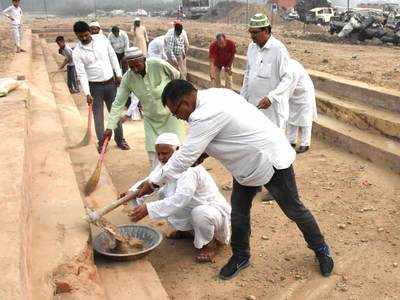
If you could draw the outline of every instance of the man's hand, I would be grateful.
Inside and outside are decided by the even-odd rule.
[[[270,107],[271,105],[271,101],[266,97],[262,99],[261,99],[258,105],[257,104],[257,108],[262,109],[266,109]]]
[[[204,162],[204,160],[208,158],[210,156],[206,153],[202,153],[201,155],[191,167],[194,167]]]
[[[94,100],[92,96],[91,95],[87,95],[87,103],[88,105],[92,105],[93,104],[93,100]]]
[[[126,115],[124,115],[124,116],[120,118],[119,123],[123,124],[125,122],[131,118],[130,116]]]
[[[116,76],[115,79],[116,85],[119,86],[121,82],[122,78],[123,77]]]
[[[130,212],[128,214],[131,219],[132,222],[137,222],[139,221],[148,215],[147,205],[143,204],[136,207]]]
[[[230,75],[232,75],[232,70],[230,66],[228,67],[226,67],[224,68],[226,73]]]
[[[111,140],[112,135],[113,133],[111,129],[107,129],[104,131],[103,138],[103,143],[106,139]]]
[[[154,190],[152,187],[152,184],[147,180],[148,181],[144,181],[141,185],[137,196],[139,198],[144,196],[145,195],[151,194]]]

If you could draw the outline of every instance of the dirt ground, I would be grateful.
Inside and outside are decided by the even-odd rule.
[[[307,249],[296,226],[284,216],[276,204],[266,204],[261,201],[261,194],[255,199],[252,214],[252,265],[236,278],[227,282],[220,281],[216,276],[219,270],[230,256],[230,250],[227,246],[221,251],[214,264],[198,264],[194,262],[192,241],[177,241],[165,240],[160,247],[149,256],[167,291],[172,299],[243,299],[252,294],[258,299],[284,299],[292,297],[296,299],[370,299],[397,299],[400,292],[399,252],[400,240],[399,207],[400,192],[399,177],[355,156],[341,151],[314,139],[312,149],[308,154],[298,156],[295,166],[297,181],[302,199],[315,215],[331,247],[336,263],[335,273],[328,279],[320,277],[317,264],[311,251]],[[132,148],[130,152],[119,151],[114,144],[107,158],[107,167],[118,191],[125,191],[137,180],[146,175],[148,166],[143,144],[144,136],[142,121],[126,123],[124,127],[126,137]],[[211,160],[205,164],[221,189],[232,181],[230,175],[217,161]],[[167,233],[172,229],[163,221],[150,221],[146,218],[143,223],[149,223]],[[228,201],[231,192],[222,190]]]
[[[330,39],[337,42],[337,38],[329,36],[328,29],[308,24],[303,33],[303,25],[297,21],[273,26],[273,32],[287,47],[292,57],[298,60],[307,68],[321,71],[378,86],[399,90],[400,86],[399,80],[400,64],[400,47],[383,45],[379,46],[363,44],[354,44],[343,42],[331,43]],[[229,38],[233,39],[237,44],[238,54],[245,55],[250,39],[245,25],[239,24],[226,24],[185,20],[184,27],[187,32],[191,44],[202,47],[208,47],[210,42],[218,32],[225,32]],[[143,22],[151,36],[161,35],[171,27],[172,19],[144,18]],[[72,28],[72,24],[76,19],[58,19],[57,22],[51,21],[35,20],[33,24],[34,28],[42,27],[59,28]],[[99,20],[104,28],[108,28],[116,24],[126,30],[130,30],[132,20],[128,18],[105,18]]]

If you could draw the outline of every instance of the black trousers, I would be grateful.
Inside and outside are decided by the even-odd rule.
[[[79,87],[77,81],[77,76],[75,68],[75,66],[67,66],[67,84],[70,91],[70,92],[79,91]]]
[[[117,87],[113,80],[106,83],[89,82],[90,92],[94,99],[93,104],[93,110],[95,129],[98,141],[100,146],[103,139],[104,129],[104,104],[105,102],[108,112],[110,112],[112,104],[115,99]],[[121,143],[123,139],[123,131],[122,126],[120,123],[114,131],[114,139],[117,144]]]
[[[263,186],[268,190],[287,217],[295,222],[302,233],[308,245],[311,249],[316,249],[324,243],[324,238],[315,219],[311,213],[303,204],[300,200],[298,194],[293,167],[291,165],[289,168],[280,170],[274,169],[275,173],[269,182]],[[250,213],[252,201],[260,187],[255,187],[243,186],[233,179],[233,187],[231,199],[232,210],[231,215],[231,225],[232,229],[231,246],[233,254],[237,256],[246,257],[250,257],[250,248],[249,241],[251,232]]]
[[[126,60],[122,59],[124,58],[124,53],[116,53],[120,66],[122,70],[122,74],[126,74],[125,73],[128,69],[128,65],[126,61]],[[129,107],[131,103],[131,97],[129,96],[127,101],[125,105],[126,108],[130,108]]]

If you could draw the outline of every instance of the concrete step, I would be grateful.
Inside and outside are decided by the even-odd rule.
[[[318,71],[307,69],[316,89],[339,98],[345,98],[355,102],[367,104],[376,108],[385,109],[393,112],[400,113],[400,92],[396,90],[387,89],[371,85],[358,81],[346,79],[341,77]],[[208,49],[199,47],[191,46],[189,50],[189,57],[208,63]],[[240,70],[244,70],[246,65],[246,56],[236,55],[233,65],[236,68]]]
[[[400,141],[400,114],[390,112],[385,110],[379,109],[360,103],[351,102],[347,99],[341,99],[334,97],[322,92],[317,91],[316,96],[317,104],[319,112],[339,120],[348,124],[353,125],[362,130],[368,131],[385,136],[396,141]]]
[[[142,295],[136,299],[169,299],[156,272],[150,262],[145,259],[137,261],[129,261],[122,263],[111,263],[99,258],[96,262],[97,269],[100,275],[101,283],[105,290],[108,299],[132,299],[132,295]],[[81,191],[81,195],[86,203],[94,207],[100,208],[112,200],[116,199],[118,194],[113,184],[110,176],[105,167],[102,168],[101,176],[99,184],[95,191],[89,197],[85,197],[83,193],[84,187],[97,163],[98,155],[95,145],[96,142],[94,137],[91,145],[77,149],[73,149],[69,151],[78,183]],[[68,138],[70,144],[76,144],[83,137],[87,121],[83,120],[76,104],[71,96],[65,83],[64,74],[59,73],[51,77],[53,91],[56,98],[57,105],[64,129],[65,134]],[[56,59],[64,60],[58,54],[56,44],[49,45],[42,40],[42,46],[44,50],[47,64],[48,71],[52,71],[56,69]],[[122,207],[105,216],[106,218],[115,224],[128,224],[130,221],[126,214],[122,212]],[[92,236],[98,235],[99,231],[96,227],[92,227]],[[85,113],[87,105],[82,101]],[[116,147],[112,141],[109,147]],[[142,280],[146,278],[149,280]]]
[[[209,61],[207,61],[191,57],[187,57],[187,65],[188,69],[201,72],[205,74],[209,74],[210,72],[210,66]],[[241,70],[236,68],[233,68],[233,76],[232,74],[233,84],[240,86],[242,86],[244,71]],[[224,82],[224,74],[222,71],[221,78],[222,82]]]
[[[188,80],[195,84],[197,87],[204,88],[210,88],[211,86],[211,82],[208,74],[206,74],[200,71],[196,71],[189,69],[188,74]],[[233,91],[240,92],[240,90],[241,86],[234,84],[232,86]]]
[[[29,114],[30,94],[28,89],[20,87],[0,99],[0,134],[1,138],[0,151],[0,228],[0,268],[2,272],[0,278],[0,299],[28,299],[29,295],[27,262],[28,252],[29,227],[31,158],[28,142],[29,126]],[[30,31],[25,31],[22,46],[28,52],[15,56],[3,77],[11,77],[15,78],[17,74],[26,75],[26,69],[30,70],[31,58],[30,45],[31,35]]]
[[[325,140],[334,145],[345,149],[350,152],[358,155],[378,165],[390,168],[397,173],[400,173],[400,143],[392,140],[385,137],[361,130],[353,126],[344,123],[334,118],[324,115],[320,115],[318,119],[313,126],[313,133],[318,137]]]
[[[31,222],[30,243],[28,262],[31,288],[30,293],[32,299],[50,299],[56,294],[61,294],[67,291],[88,299],[104,299],[105,295],[98,282],[99,277],[92,258],[92,253],[89,247],[89,226],[82,218],[85,212],[70,158],[66,150],[67,144],[54,96],[52,92],[42,51],[39,38],[34,35],[32,49],[33,55],[32,68],[29,80],[32,96],[30,116],[31,128],[31,134],[29,142],[32,148],[31,202],[30,217]]]

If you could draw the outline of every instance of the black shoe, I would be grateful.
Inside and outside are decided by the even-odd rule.
[[[309,146],[300,146],[296,151],[298,154],[303,153],[309,150]]]
[[[130,150],[130,146],[128,144],[125,139],[121,139],[123,140],[117,144],[118,148],[120,148],[122,150]]]
[[[321,256],[317,256],[317,257],[319,264],[321,274],[325,277],[329,277],[331,274],[334,267],[334,262],[332,258],[328,255],[319,255]]]
[[[331,274],[334,267],[334,262],[330,254],[330,250],[328,245],[324,243],[320,246],[318,248],[314,249],[315,254],[318,260],[321,273],[324,277],[329,277]]]
[[[233,278],[238,275],[239,271],[246,268],[250,265],[250,259],[247,257],[242,257],[232,256],[226,265],[222,267],[219,274],[219,278],[224,280],[228,280]]]
[[[296,148],[296,144],[295,143],[291,143],[292,148],[296,149],[294,148]]]

